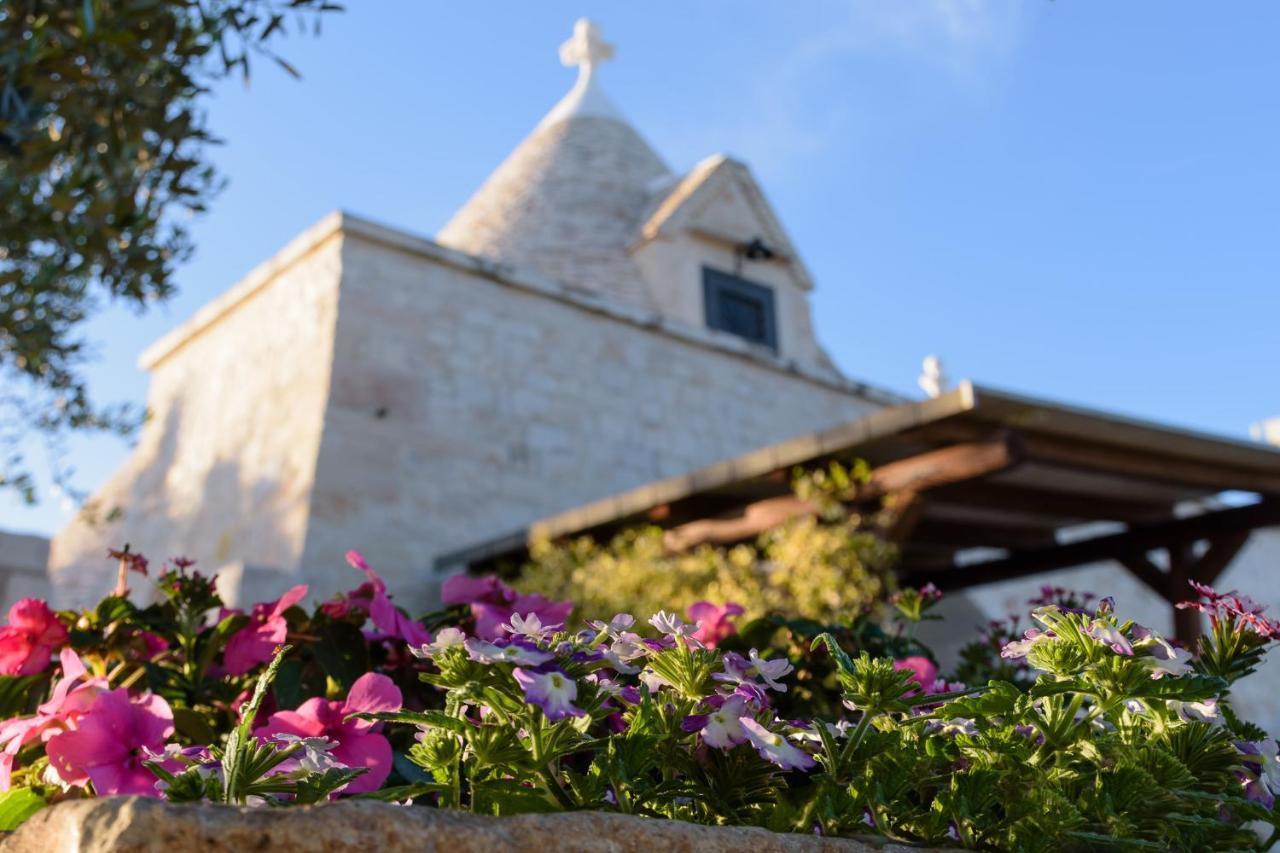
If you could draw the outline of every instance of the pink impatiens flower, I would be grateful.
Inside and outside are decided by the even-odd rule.
[[[737,631],[732,619],[746,612],[741,605],[731,602],[719,606],[707,601],[697,601],[686,609],[687,616],[697,624],[697,629],[691,636],[706,647],[713,649],[723,640]]]
[[[289,628],[283,613],[304,598],[308,590],[307,585],[299,585],[290,589],[274,603],[260,603],[255,605],[250,616],[250,623],[230,638],[224,652],[224,672],[229,675],[241,675],[272,659],[276,647],[284,643]]]
[[[150,753],[163,752],[167,741],[174,731],[172,710],[164,699],[154,693],[131,698],[124,687],[100,693],[89,708],[76,721],[73,728],[57,733],[46,742],[46,750],[51,764],[65,784],[81,785],[91,780],[98,795],[131,795],[158,796],[155,786],[156,778],[143,764]]]
[[[375,626],[387,636],[406,642],[413,648],[430,642],[432,636],[421,624],[400,612],[392,603],[386,592],[386,584],[373,570],[359,551],[347,551],[346,557],[349,564],[366,575],[368,583],[352,593],[359,593],[369,586],[371,595],[369,602],[369,614]]]
[[[101,677],[87,677],[87,672],[80,658],[69,648],[63,648],[60,654],[62,677],[54,683],[49,700],[38,706],[36,715],[10,719],[0,725],[0,792],[9,790],[14,761],[21,748],[38,738],[47,739],[57,732],[73,727],[78,719],[90,708],[98,695],[108,690],[107,678]]]
[[[900,671],[907,670],[912,673],[912,679],[927,693],[935,692],[933,687],[937,681],[938,666],[926,657],[917,655],[894,661],[894,669]]]
[[[68,642],[68,631],[44,601],[32,598],[24,598],[12,605],[9,611],[9,623],[0,629],[0,675],[20,676],[37,674],[46,670],[49,666],[53,652]]]
[[[572,601],[554,602],[540,595],[518,593],[495,576],[473,577],[463,573],[447,579],[442,586],[441,595],[442,602],[450,605],[469,604],[475,623],[473,634],[481,639],[492,640],[504,637],[507,633],[503,627],[516,614],[526,619],[535,614],[543,625],[564,625],[572,609]]]
[[[294,735],[305,738],[323,737],[338,743],[330,752],[333,758],[347,767],[369,769],[344,787],[343,793],[366,793],[378,789],[388,777],[392,766],[392,749],[386,738],[377,733],[382,724],[367,720],[346,718],[355,713],[387,712],[399,710],[402,704],[402,692],[387,676],[377,673],[367,673],[355,681],[344,701],[333,701],[318,697],[307,700],[294,711],[282,711],[272,714],[265,725],[255,731],[256,737],[265,738],[280,734]]]

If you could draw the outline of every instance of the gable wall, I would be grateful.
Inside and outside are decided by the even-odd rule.
[[[351,235],[345,240],[332,391],[327,409],[304,558],[308,578],[320,589],[349,589],[359,578],[341,559],[347,548],[361,549],[401,595],[422,604],[434,597],[433,557],[509,531],[538,518],[815,429],[856,418],[876,407],[850,391],[485,277],[412,252]]]
[[[307,507],[329,379],[342,236],[336,231],[297,256],[299,243],[292,244],[227,295],[246,294],[153,366],[148,405],[150,416],[130,457],[91,499],[100,515],[116,507],[124,514],[117,522],[89,524],[83,517],[72,521],[52,539],[49,565],[59,604],[89,604],[109,590],[115,570],[106,549],[127,543],[156,562],[178,555],[193,557],[205,572],[233,565],[249,585],[275,592],[287,583],[278,575],[296,572],[307,523]],[[230,590],[232,597],[257,595],[257,589]]]

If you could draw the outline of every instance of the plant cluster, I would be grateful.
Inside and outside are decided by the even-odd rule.
[[[669,548],[663,530],[654,527],[625,530],[603,545],[588,536],[566,542],[541,541],[531,547],[530,562],[519,570],[515,585],[523,590],[573,601],[583,617],[604,618],[621,611],[652,612],[665,608],[682,611],[697,601],[737,602],[748,619],[774,614],[830,622],[848,619],[882,601],[891,590],[891,565],[897,552],[877,534],[875,515],[853,511],[845,500],[868,475],[865,464],[848,467],[833,463],[827,470],[796,471],[791,485],[797,497],[814,505],[817,513],[793,519],[760,535],[757,539],[726,548],[705,544],[686,550]]]
[[[46,802],[77,796],[134,793],[185,801],[284,806],[351,795],[494,815],[585,809],[830,836],[877,836],[910,843],[978,849],[1266,849],[1277,839],[1280,774],[1276,741],[1233,713],[1228,691],[1253,671],[1280,628],[1248,597],[1201,588],[1192,606],[1210,615],[1210,630],[1193,649],[1182,649],[1148,628],[1117,616],[1112,605],[1050,591],[1032,613],[1035,626],[1003,641],[998,658],[1017,676],[964,684],[945,677],[913,632],[939,598],[935,589],[902,590],[891,599],[883,625],[860,616],[832,626],[775,616],[746,621],[740,605],[694,602],[687,619],[662,609],[645,621],[626,614],[574,623],[570,603],[519,592],[495,577],[452,577],[443,590],[445,609],[414,620],[393,604],[379,576],[354,551],[347,558],[366,577],[363,584],[306,612],[303,587],[242,613],[223,608],[213,585],[181,560],[159,572],[156,603],[140,608],[119,593],[84,613],[51,611],[42,601],[19,601],[0,633],[0,696],[9,719],[0,725],[0,822],[10,828]],[[147,563],[124,549],[117,592]]]

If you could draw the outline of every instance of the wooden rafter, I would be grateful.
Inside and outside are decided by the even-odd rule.
[[[960,444],[886,464],[872,470],[868,481],[858,487],[849,502],[858,504],[892,495],[918,495],[932,488],[987,476],[1018,464],[1022,459],[1020,439],[1013,433],[1005,433],[992,440]],[[733,513],[689,522],[675,526],[664,532],[664,542],[669,551],[678,552],[704,544],[724,545],[747,540],[794,518],[812,516],[821,513],[820,504],[788,495],[764,499],[750,503]],[[911,514],[918,513],[919,508],[914,499],[911,503]]]
[[[956,589],[1019,578],[1048,571],[1110,560],[1128,560],[1139,567],[1149,551],[1207,540],[1211,542],[1210,553],[1218,549],[1212,561],[1199,571],[1216,576],[1234,555],[1228,547],[1235,537],[1261,527],[1280,525],[1280,500],[1268,499],[1251,505],[1208,512],[1196,516],[1147,525],[1134,525],[1125,531],[1052,547],[1016,552],[1006,557],[965,566],[917,571],[906,565],[902,570],[904,581],[914,584],[932,582],[942,588]],[[1148,583],[1156,580],[1144,566],[1134,573]],[[1152,563],[1150,569],[1159,572]]]

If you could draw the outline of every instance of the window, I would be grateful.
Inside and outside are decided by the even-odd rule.
[[[730,333],[777,351],[777,339],[774,302],[774,294],[770,288],[748,281],[737,276],[704,267],[703,276],[706,320],[708,327]]]

